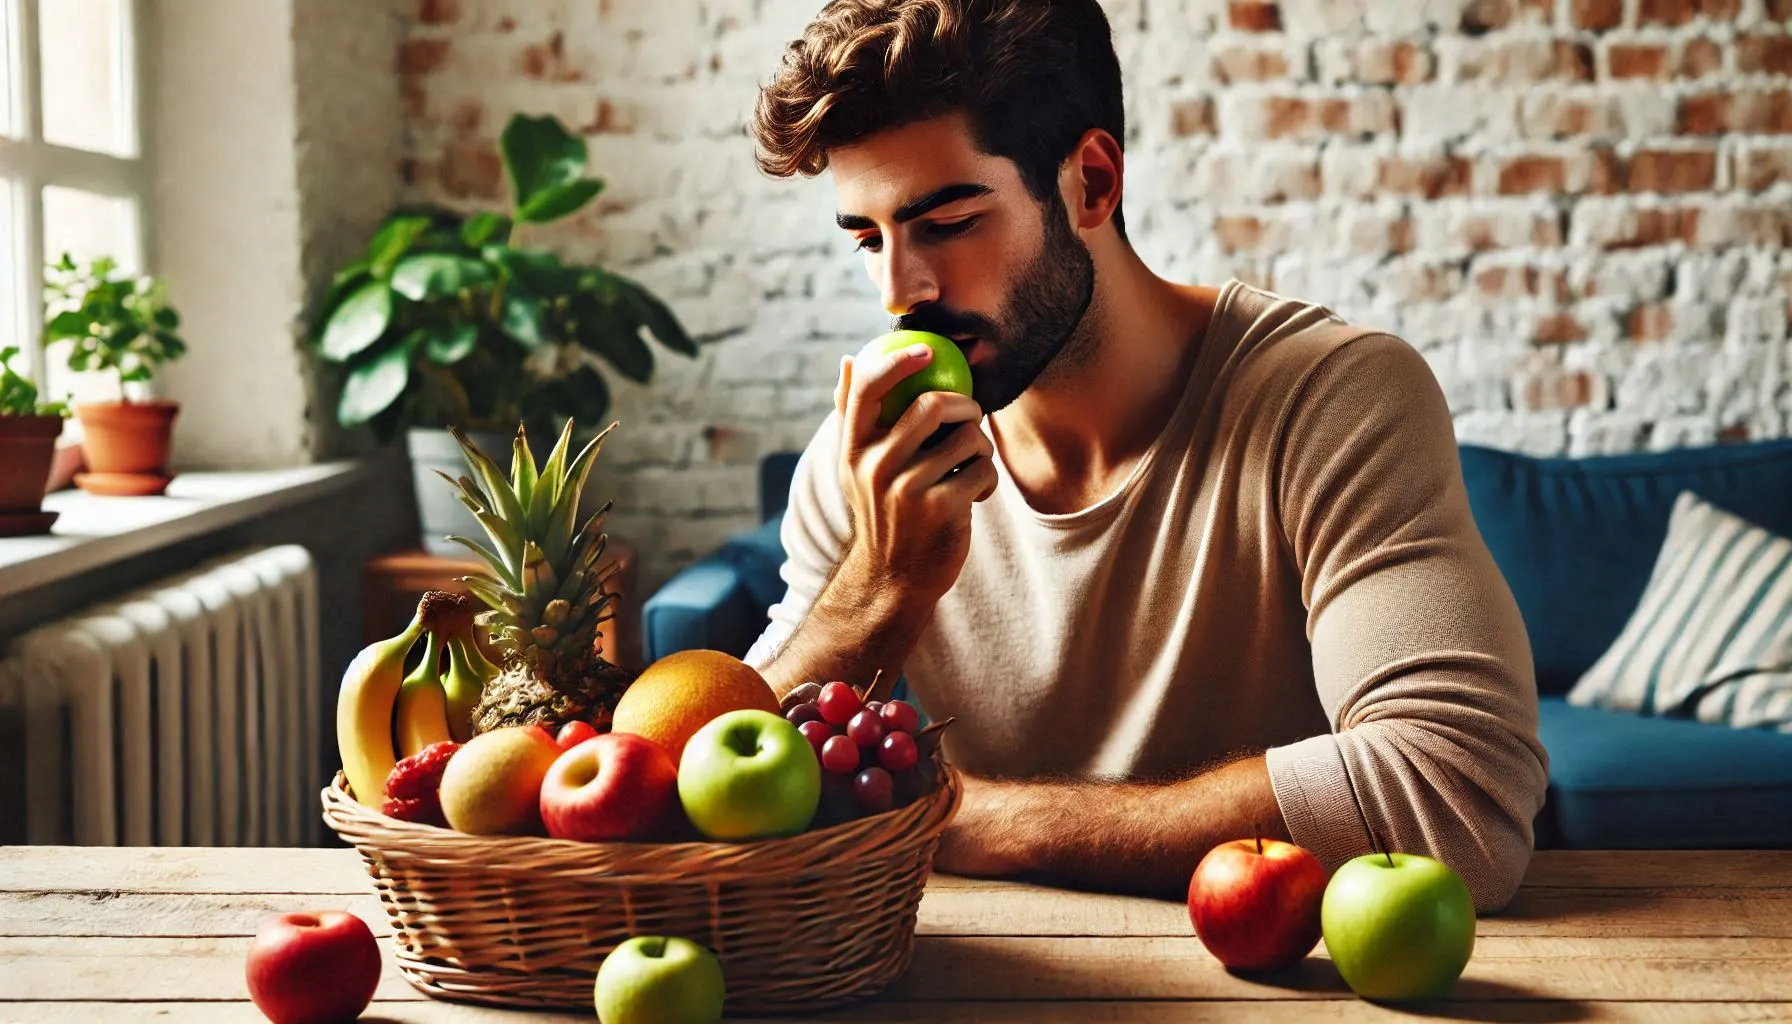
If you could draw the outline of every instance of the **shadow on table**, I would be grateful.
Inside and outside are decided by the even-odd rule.
[[[1464,979],[1455,986],[1448,999],[1405,1003],[1375,1002],[1379,1008],[1423,1018],[1477,1021],[1571,1022],[1590,1019],[1591,1009],[1584,1003],[1545,997],[1517,986],[1477,979]],[[1227,971],[1234,977],[1255,984],[1297,992],[1348,996],[1351,992],[1329,959],[1310,955],[1295,966],[1276,972]]]

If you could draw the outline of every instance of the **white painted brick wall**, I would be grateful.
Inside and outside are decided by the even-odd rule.
[[[1617,4],[1618,23],[1606,24],[1601,0],[1284,0],[1280,5],[1213,0],[1116,0],[1107,4],[1128,79],[1128,217],[1139,251],[1164,274],[1214,283],[1228,275],[1334,305],[1344,315],[1398,331],[1426,354],[1455,410],[1461,440],[1543,454],[1617,452],[1783,435],[1792,403],[1787,377],[1792,215],[1792,49],[1783,48],[1789,0],[1674,0]],[[829,407],[838,358],[885,327],[875,292],[832,223],[828,182],[776,182],[757,174],[743,128],[758,84],[819,4],[816,0],[416,0],[404,50],[409,195],[477,208],[498,196],[493,139],[512,112],[552,112],[586,131],[607,192],[592,212],[537,236],[573,255],[616,263],[660,291],[708,342],[696,363],[667,356],[652,387],[615,384],[621,428],[603,459],[600,485],[619,499],[613,527],[639,544],[648,588],[753,520],[755,466],[763,453],[800,446]]]

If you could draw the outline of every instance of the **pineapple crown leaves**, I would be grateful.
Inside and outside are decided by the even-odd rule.
[[[513,594],[540,592],[540,583],[525,587],[537,565],[580,565],[574,545],[591,524],[589,519],[580,530],[574,531],[578,503],[602,443],[616,424],[611,424],[568,461],[574,423],[569,419],[548,458],[538,470],[529,451],[525,429],[520,426],[513,442],[512,469],[509,480],[495,461],[465,437],[458,429],[450,429],[462,449],[472,475],[456,479],[440,474],[457,488],[459,500],[474,514],[491,540],[492,548],[462,536],[449,538],[467,547],[489,566],[496,580]],[[484,602],[499,610],[515,615],[520,609],[497,600],[487,587],[475,591]]]

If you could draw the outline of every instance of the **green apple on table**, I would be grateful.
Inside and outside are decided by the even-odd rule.
[[[724,976],[716,956],[692,940],[674,937],[642,936],[626,940],[605,958],[597,972],[594,990],[595,1011],[600,1024],[713,1024],[722,1018],[725,991]]]
[[[808,828],[818,808],[821,790],[821,766],[809,741],[796,726],[777,714],[748,708],[722,714],[701,727],[686,744],[680,760],[677,785],[680,801],[691,824],[711,840],[738,841],[798,834]]]
[[[1468,963],[1474,946],[1476,920],[1472,898],[1463,880],[1444,863],[1422,855],[1384,852],[1360,856],[1338,867],[1327,887],[1321,905],[1322,930],[1327,950],[1341,976],[1356,994],[1366,999],[1394,1001],[1445,996]]]
[[[865,346],[860,355],[861,359],[888,355],[917,344],[924,344],[933,350],[933,357],[927,365],[897,383],[883,400],[880,411],[880,424],[887,428],[894,425],[911,403],[922,394],[931,391],[946,391],[972,396],[971,370],[963,352],[951,339],[931,332],[910,330],[896,330],[874,339]]]

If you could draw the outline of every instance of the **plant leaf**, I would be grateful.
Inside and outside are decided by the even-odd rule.
[[[377,232],[367,247],[367,264],[374,277],[384,280],[390,277],[396,264],[431,226],[430,218],[418,216],[400,216],[389,219]]]
[[[571,134],[561,121],[551,115],[536,117],[518,114],[509,121],[500,138],[500,151],[503,163],[511,180],[515,206],[519,212],[519,219],[529,220],[520,212],[543,193],[581,178],[587,166],[587,147],[583,140]]]
[[[693,357],[698,354],[698,348],[669,307],[640,284],[628,278],[612,275],[620,287],[622,297],[638,318],[662,345],[678,353]]]
[[[410,376],[409,364],[411,345],[407,343],[393,345],[375,354],[368,360],[352,368],[345,383],[337,411],[338,422],[345,427],[355,427],[366,423],[389,407],[404,391]]]
[[[531,509],[532,493],[537,480],[537,470],[532,453],[528,447],[525,429],[520,426],[513,440],[513,455],[511,479],[520,508],[526,512]]]
[[[72,338],[88,337],[94,319],[92,315],[79,310],[69,310],[55,316],[45,327],[45,341],[54,341]]]
[[[481,212],[472,216],[461,228],[461,239],[468,247],[477,250],[491,242],[495,239],[500,242],[506,242],[511,232],[511,222],[506,216],[491,212]]]
[[[530,350],[538,349],[544,342],[542,327],[543,306],[541,301],[526,291],[513,285],[505,295],[499,324],[506,334]]]
[[[477,345],[479,338],[479,330],[476,324],[463,322],[446,327],[438,327],[431,330],[427,337],[426,350],[431,360],[443,365],[453,365],[471,353]]]
[[[364,350],[380,339],[390,326],[392,314],[392,293],[384,282],[373,280],[367,282],[349,295],[329,318],[319,342],[319,353],[325,360],[341,362]]]
[[[517,209],[518,220],[531,223],[543,223],[552,221],[571,214],[586,204],[602,190],[604,183],[598,179],[580,179],[545,188]]]
[[[579,341],[586,348],[600,355],[627,379],[644,384],[651,379],[653,368],[653,356],[634,321],[611,312],[600,312],[593,318],[582,318]]]
[[[445,254],[423,254],[406,258],[393,269],[390,288],[412,301],[421,302],[458,292],[467,287],[490,280],[491,272],[488,266],[481,261],[465,257]]]

